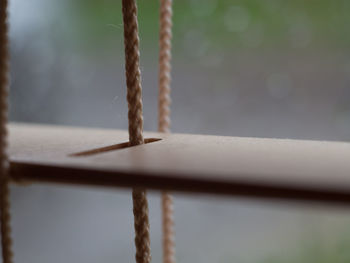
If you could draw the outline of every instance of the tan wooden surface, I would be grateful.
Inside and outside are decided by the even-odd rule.
[[[127,147],[128,136],[126,131],[115,130],[78,128],[40,125],[10,124],[10,139],[11,176],[15,180],[77,184],[116,187],[145,187],[153,189],[164,189],[176,191],[195,192],[256,197],[346,203],[350,203],[350,143],[251,138],[178,134],[167,135],[155,133],[144,133],[148,143],[140,146]]]

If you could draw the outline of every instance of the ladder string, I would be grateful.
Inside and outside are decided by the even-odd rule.
[[[10,213],[10,200],[9,177],[9,162],[7,152],[7,136],[8,106],[8,95],[9,75],[8,32],[8,0],[0,0],[0,204],[1,242],[3,263],[12,263],[13,259],[12,240],[11,236]]]
[[[129,140],[131,145],[139,145],[144,143],[143,132],[142,99],[141,77],[139,63],[139,39],[138,32],[137,9],[136,0],[122,0],[122,8],[124,28],[125,63],[125,66],[127,89],[128,113],[129,129]],[[135,229],[136,263],[150,263],[151,261],[150,240],[148,210],[148,203],[145,189],[133,189],[132,195],[133,201],[134,225]]]
[[[167,192],[163,192],[162,195],[162,217],[163,243],[163,263],[175,263],[175,252],[174,231],[174,227],[173,204],[173,198],[171,194]]]
[[[160,0],[160,24],[159,47],[159,91],[158,112],[159,116],[158,123],[158,130],[161,132],[170,132],[170,106],[171,102],[170,93],[171,71],[171,51],[172,29],[172,0]]]
[[[159,86],[158,109],[158,131],[168,133],[170,132],[170,108],[171,100],[170,96],[171,70],[171,51],[172,29],[172,0],[160,0],[160,23],[159,46]],[[173,199],[171,194],[167,192],[162,192],[161,200],[162,198],[162,221],[163,243],[163,263],[175,263],[175,252],[174,229],[173,203]]]

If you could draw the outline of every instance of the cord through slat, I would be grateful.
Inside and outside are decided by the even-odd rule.
[[[125,67],[127,88],[128,115],[129,127],[129,140],[131,145],[139,145],[144,143],[143,132],[142,94],[140,67],[139,66],[139,39],[138,32],[137,9],[136,0],[122,0],[122,6],[124,29],[125,63]],[[145,189],[134,189],[132,194],[133,200],[134,223],[135,231],[136,263],[150,263],[151,259],[149,226],[148,211],[148,203]]]
[[[170,95],[171,87],[170,89],[171,77],[171,51],[172,29],[172,0],[160,0],[160,22],[159,45],[159,81],[158,79],[159,86],[158,109],[158,131],[168,133],[170,132],[170,108],[171,100]],[[161,198],[162,200],[162,221],[163,243],[163,263],[175,263],[175,248],[174,231],[173,198],[171,194],[167,192],[162,192]]]

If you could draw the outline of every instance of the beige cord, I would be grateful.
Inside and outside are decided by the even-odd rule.
[[[7,100],[8,98],[8,76],[9,72],[8,59],[8,17],[7,12],[8,4],[8,0],[0,0],[0,73],[0,203],[1,221],[0,219],[1,227],[1,239],[3,263],[13,263],[12,241],[11,237],[10,214],[10,200],[9,177],[8,171],[9,165],[7,153],[7,132],[8,110]]]
[[[129,140],[131,145],[138,145],[144,143],[143,134],[142,97],[141,78],[139,64],[139,39],[138,32],[137,11],[136,0],[122,0],[122,6],[124,29],[125,61],[125,65],[127,88],[128,113],[129,127]],[[135,234],[136,256],[136,263],[150,263],[151,259],[148,211],[148,204],[145,189],[133,189],[133,204],[134,220]]]
[[[160,0],[160,27],[159,44],[160,48],[159,55],[159,93],[158,112],[159,116],[158,123],[158,131],[167,133],[170,132],[170,106],[171,102],[170,95],[171,69],[171,50],[172,28],[172,0]],[[173,198],[168,192],[162,192],[162,219],[163,241],[163,263],[174,263],[175,261],[174,226],[173,209]]]
[[[172,0],[160,0],[160,34],[159,43],[160,47],[159,56],[159,97],[158,112],[159,116],[158,123],[158,130],[161,132],[170,132],[170,105],[171,101],[170,97],[171,67],[171,55],[172,23]]]
[[[132,145],[144,144],[143,135],[142,97],[141,77],[139,63],[139,39],[138,32],[137,11],[136,0],[123,0],[122,4],[124,27],[125,62],[125,66],[127,89],[128,112],[129,126],[129,140]]]
[[[162,192],[162,213],[163,227],[162,225],[163,231],[163,263],[174,263],[175,261],[175,253],[174,234],[174,230],[173,207],[173,200],[172,195],[166,192]]]
[[[137,263],[151,263],[150,239],[149,230],[148,207],[148,203],[146,194],[146,190],[134,189],[132,193],[133,198],[133,202],[134,222],[135,230],[136,260]]]

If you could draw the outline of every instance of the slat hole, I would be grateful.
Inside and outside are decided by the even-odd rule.
[[[124,142],[118,144],[102,147],[89,150],[71,154],[68,155],[71,157],[81,157],[93,155],[107,152],[112,151],[119,150],[131,147],[129,142]],[[145,144],[156,142],[161,140],[163,139],[157,138],[145,138],[144,141]]]

